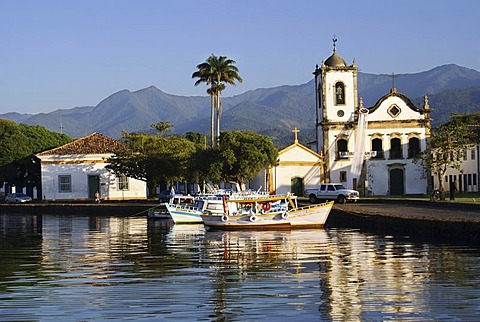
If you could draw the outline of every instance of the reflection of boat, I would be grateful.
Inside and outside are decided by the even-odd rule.
[[[322,228],[324,225],[333,206],[333,202],[319,204],[302,207],[298,207],[293,196],[288,195],[268,196],[255,196],[247,198],[223,200],[225,211],[221,214],[209,214],[203,213],[201,216],[205,225],[212,229],[238,230],[243,229],[281,229],[304,228]],[[277,207],[277,204],[288,204],[290,209],[285,209],[284,206]]]

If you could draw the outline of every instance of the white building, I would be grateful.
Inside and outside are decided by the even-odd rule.
[[[292,131],[294,134],[294,143],[278,152],[277,166],[270,167],[257,176],[253,181],[249,183],[249,187],[255,190],[261,189],[272,194],[282,194],[293,193],[298,196],[303,196],[303,191],[307,188],[317,188],[320,183],[322,164],[322,157],[318,154],[309,148],[304,146],[298,142],[298,135],[299,130],[296,128]]]
[[[428,100],[426,96],[422,107],[417,107],[404,95],[392,88],[390,92],[379,99],[373,107],[364,108],[362,99],[358,100],[357,77],[358,69],[354,62],[349,66],[337,53],[334,39],[333,54],[314,71],[317,103],[316,107],[316,151],[324,157],[323,182],[340,182],[351,188],[357,189],[363,195],[387,195],[426,194],[429,175],[418,165],[413,162],[413,156],[426,148],[426,140],[429,136],[430,122]]]
[[[147,199],[147,189],[146,182],[124,176],[117,177],[105,168],[107,159],[112,156],[115,149],[123,147],[120,142],[98,133],[94,133],[62,146],[37,154],[37,156],[41,161],[41,172],[43,199],[48,200],[84,200],[93,199],[97,190],[100,194],[101,199],[110,200]]]
[[[480,143],[464,151],[464,155],[460,165],[460,171],[453,168],[447,168],[444,187],[446,191],[450,191],[450,183],[453,182],[457,192],[479,192],[478,178],[479,168],[479,164],[480,164],[478,156],[480,149]],[[436,173],[432,173],[434,185],[434,189],[439,189],[438,175]]]

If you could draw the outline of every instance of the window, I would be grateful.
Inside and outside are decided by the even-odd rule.
[[[464,150],[463,153],[463,160],[466,161],[467,159],[467,150]]]
[[[346,139],[339,139],[337,142],[337,151],[338,153],[337,158],[340,159],[344,159],[348,158],[348,143]]]
[[[129,184],[128,177],[124,175],[121,175],[117,177],[118,186],[118,190],[128,190],[129,188]]]
[[[372,146],[371,150],[376,152],[373,157],[374,158],[384,158],[383,148],[382,139],[378,138],[376,138],[372,140]]]
[[[397,117],[401,112],[401,110],[398,106],[394,105],[393,105],[388,108],[387,113],[393,118]]]
[[[72,191],[71,182],[71,175],[59,175],[58,178],[58,185],[59,193],[65,193],[70,192]]]
[[[413,158],[419,155],[420,153],[420,141],[419,139],[414,137],[409,139],[408,154],[408,158]]]
[[[347,176],[346,171],[340,171],[340,182],[346,182],[347,180]]]
[[[327,189],[329,191],[335,191],[335,187],[333,185],[329,185]]]
[[[341,105],[345,104],[345,85],[341,82],[337,82],[335,85],[335,105]]]
[[[477,150],[473,149],[471,151],[471,159],[474,160],[475,160],[476,156],[476,151]]]
[[[399,159],[403,157],[402,154],[401,142],[399,138],[392,138],[390,142],[391,147],[390,148],[390,159]]]

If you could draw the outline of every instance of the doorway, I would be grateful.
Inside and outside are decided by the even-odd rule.
[[[404,170],[402,169],[391,169],[389,172],[389,181],[390,185],[389,187],[390,195],[402,195],[405,193],[404,180]]]
[[[95,198],[95,192],[98,191],[99,191],[100,194],[100,176],[98,175],[89,175],[88,178],[88,198],[94,200]]]
[[[291,179],[291,192],[295,194],[297,196],[303,196],[303,178],[297,177],[295,177]]]

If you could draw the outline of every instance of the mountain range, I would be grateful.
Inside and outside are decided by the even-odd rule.
[[[209,134],[210,122],[210,96],[179,96],[166,93],[155,87],[151,86],[137,91],[122,90],[111,95],[95,106],[88,106],[57,110],[49,113],[29,114],[10,113],[0,114],[0,118],[8,119],[18,123],[43,126],[51,131],[62,132],[74,138],[97,132],[120,139],[122,131],[133,132],[149,130],[151,124],[161,121],[168,121],[174,125],[173,132],[180,134],[189,131]],[[301,142],[306,142],[314,138],[315,102],[314,80],[312,75],[312,80],[302,85],[290,85],[252,90],[239,95],[223,98],[223,113],[221,123],[222,130],[251,130],[268,135],[279,145],[286,140],[291,143],[292,139],[291,131],[295,126],[302,131],[299,137]],[[358,93],[363,99],[365,107],[373,106],[377,100],[389,92],[393,82],[397,91],[406,95],[418,106],[422,105],[424,95],[428,95],[432,113],[433,125],[437,125],[448,121],[450,113],[471,113],[480,111],[480,72],[453,64],[439,66],[425,72],[397,75],[358,73]]]

